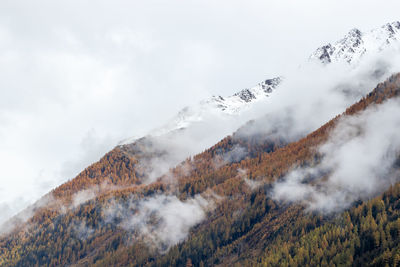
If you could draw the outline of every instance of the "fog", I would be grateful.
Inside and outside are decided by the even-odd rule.
[[[115,224],[131,234],[135,234],[142,238],[150,247],[155,248],[162,252],[164,252],[174,245],[184,240],[187,236],[191,228],[201,222],[205,217],[207,211],[213,209],[213,203],[212,199],[206,199],[199,195],[181,202],[175,195],[159,194],[141,199],[134,199],[132,198],[127,201],[114,201],[104,209],[104,222]]]
[[[301,203],[306,206],[307,210],[327,213],[341,211],[349,207],[357,200],[364,200],[383,192],[391,185],[400,180],[400,173],[395,164],[400,155],[400,112],[400,102],[397,98],[379,105],[370,107],[359,115],[343,117],[330,135],[328,141],[319,147],[318,151],[322,156],[322,160],[315,166],[303,168],[296,168],[288,173],[281,181],[275,184],[272,195],[277,200]]]
[[[287,73],[282,82],[269,97],[254,103],[242,112],[233,116],[212,110],[202,112],[203,119],[192,123],[184,129],[177,130],[167,134],[156,136],[148,136],[144,139],[139,141],[141,145],[139,151],[148,155],[138,161],[145,170],[146,182],[152,182],[188,157],[197,154],[210,147],[226,136],[235,132],[235,137],[244,139],[255,136],[289,143],[295,141],[320,127],[331,119],[345,111],[345,109],[359,100],[372,90],[378,83],[383,81],[393,73],[399,70],[400,58],[397,53],[400,46],[377,54],[365,55],[362,61],[356,65],[343,62],[327,65],[323,65],[318,62],[306,61],[296,71]],[[224,163],[238,162],[247,156],[247,149],[236,144],[231,150],[221,155]],[[251,119],[252,123],[246,123]]]

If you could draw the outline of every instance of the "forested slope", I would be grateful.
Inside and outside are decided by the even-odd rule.
[[[287,144],[286,140],[268,137],[268,135],[242,138],[237,134],[225,138],[209,149],[187,160],[153,183],[146,185],[140,177],[144,174],[137,170],[138,154],[128,147],[117,147],[72,180],[54,190],[47,196],[52,200],[46,205],[37,207],[31,219],[0,239],[0,265],[5,266],[128,266],[190,266],[233,265],[242,266],[259,265],[272,266],[358,265],[395,266],[399,259],[398,246],[400,239],[399,201],[400,187],[397,183],[384,194],[370,201],[359,202],[356,206],[341,214],[327,215],[305,212],[303,206],[294,204],[277,202],[270,197],[271,185],[295,166],[305,166],[312,165],[319,161],[321,156],[315,148],[324,142],[341,117],[354,115],[373,105],[381,103],[400,94],[400,76],[398,73],[379,85],[369,94],[340,115],[300,140]],[[204,210],[204,217],[191,227],[186,238],[172,242],[168,239],[157,245],[157,241],[142,233],[143,226],[125,227],[126,219],[140,213],[141,200],[149,201],[162,198],[166,204],[173,200],[183,204],[194,203],[200,196],[209,204]],[[160,222],[156,214],[150,214],[145,229],[152,233],[159,229]],[[230,154],[238,148],[244,153],[234,157]],[[76,201],[81,191],[87,193],[81,202]],[[108,216],[111,209],[113,216]]]

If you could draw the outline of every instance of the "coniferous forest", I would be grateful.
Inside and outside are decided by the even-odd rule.
[[[0,266],[400,266],[400,183],[386,184],[384,190],[370,198],[357,198],[348,206],[332,212],[323,212],[308,209],[306,202],[298,201],[279,200],[274,197],[274,184],[284,179],[293,169],[318,166],[325,156],[317,149],[327,141],[340,122],[348,118],[357,118],[364,113],[397,99],[400,94],[400,74],[396,74],[377,86],[367,95],[319,128],[305,136],[292,140],[277,137],[266,132],[260,135],[245,136],[240,133],[251,127],[250,123],[203,152],[187,159],[153,182],[143,183],[147,170],[140,165],[141,160],[164,152],[155,150],[146,151],[146,143],[142,142],[118,146],[98,161],[84,170],[75,178],[56,188],[28,209],[33,214],[26,222],[17,216],[8,223],[13,226],[9,233],[0,236]],[[313,177],[301,183],[318,186],[330,173],[318,173]],[[399,175],[400,159],[397,153],[397,160],[389,168],[395,182]],[[233,157],[231,153],[239,147],[242,153]]]

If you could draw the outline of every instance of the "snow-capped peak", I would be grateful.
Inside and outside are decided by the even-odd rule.
[[[159,136],[173,132],[177,130],[187,128],[194,123],[202,121],[206,119],[205,117],[210,114],[231,116],[236,115],[247,109],[254,103],[260,101],[269,97],[270,95],[283,80],[279,77],[271,79],[268,79],[251,88],[247,88],[227,97],[217,96],[213,96],[209,99],[201,101],[198,105],[184,108],[171,120],[163,126],[155,130],[151,131],[150,136]],[[368,53],[376,53],[390,47],[400,47],[400,22],[395,22],[386,24],[376,29],[367,32],[363,32],[355,28],[351,30],[340,40],[332,44],[329,43],[319,48],[310,56],[310,60],[314,60],[326,64],[334,62],[345,62],[352,64],[359,62],[362,57]],[[120,143],[127,144],[134,142],[137,138],[130,138]]]
[[[386,24],[376,29],[364,33],[357,29],[353,29],[342,39],[330,45],[330,43],[319,48],[310,56],[310,60],[317,60],[323,63],[340,62],[357,63],[366,53],[372,53],[379,52],[390,46],[400,46],[400,21],[395,22]]]
[[[161,135],[180,129],[187,128],[191,123],[202,121],[205,114],[236,115],[249,108],[253,103],[267,98],[281,82],[282,78],[278,77],[276,78],[268,79],[249,89],[244,89],[228,97],[217,96],[213,96],[209,99],[201,101],[198,105],[191,107],[185,107],[168,123],[162,127],[152,132],[153,136]]]
[[[184,108],[165,125],[150,132],[150,136],[159,136],[167,134],[177,130],[188,128],[192,124],[204,120],[204,117],[211,114],[230,116],[237,115],[246,110],[254,103],[262,100],[268,98],[273,91],[281,83],[282,79],[281,77],[264,80],[253,87],[244,89],[228,97],[217,96],[213,96],[208,99],[202,101],[198,104],[194,106]],[[133,137],[120,142],[120,145],[129,144],[134,142],[139,138]]]
[[[271,94],[274,89],[278,86],[282,79],[279,77],[271,79],[268,79],[264,81],[249,89],[247,88],[240,91],[228,97],[224,98],[220,96],[213,96],[210,100],[202,101],[201,104],[206,105],[213,105],[218,108],[223,112],[229,114],[234,114],[240,112],[247,107],[249,103],[255,102],[267,97]]]

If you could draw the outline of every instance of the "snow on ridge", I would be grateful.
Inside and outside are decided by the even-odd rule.
[[[277,77],[278,78],[268,79],[249,89],[244,89],[228,97],[217,96],[213,96],[209,99],[201,101],[198,105],[184,108],[170,121],[165,125],[149,133],[153,136],[158,136],[189,127],[193,123],[203,121],[205,114],[215,114],[231,116],[237,115],[243,111],[247,110],[253,103],[267,98],[281,82],[283,78]]]
[[[371,30],[367,32],[362,32],[358,29],[353,29],[342,39],[332,44],[329,43],[319,48],[310,56],[310,60],[316,60],[325,64],[333,62],[338,62],[357,63],[365,54],[379,52],[390,46],[400,46],[400,21],[395,21],[397,22],[388,23],[376,29]]]
[[[154,136],[159,136],[179,130],[184,129],[197,122],[204,121],[206,114],[213,114],[231,116],[235,116],[246,110],[253,104],[269,97],[282,81],[281,77],[268,79],[251,88],[247,88],[227,97],[217,96],[213,96],[209,99],[201,101],[198,105],[183,108],[176,116],[165,125],[150,132],[149,135]],[[310,56],[309,60],[320,62],[326,64],[337,62],[346,62],[355,66],[362,58],[366,53],[377,53],[389,47],[400,47],[400,21],[388,23],[376,29],[365,32],[355,28],[351,30],[340,40],[332,44],[330,43],[320,47]],[[127,139],[121,142],[120,145],[129,144],[135,142],[138,138],[137,137]]]
[[[191,124],[205,120],[204,116],[207,114],[215,114],[229,116],[237,115],[246,110],[254,103],[260,101],[269,97],[282,81],[282,77],[275,77],[277,78],[268,79],[261,82],[249,89],[244,89],[228,97],[217,96],[213,96],[210,98],[202,101],[195,106],[185,107],[174,117],[167,123],[161,127],[155,129],[150,132],[149,135],[154,136],[160,136],[189,127]],[[124,140],[119,143],[119,145],[126,145],[134,142],[140,138],[136,136]]]
[[[268,79],[264,81],[249,89],[244,89],[228,97],[224,98],[220,96],[214,96],[210,99],[202,102],[202,104],[210,105],[215,107],[219,109],[224,113],[229,114],[235,114],[239,113],[248,107],[250,103],[258,101],[267,97],[272,93],[275,88],[279,85],[283,78],[277,77],[278,78]]]

